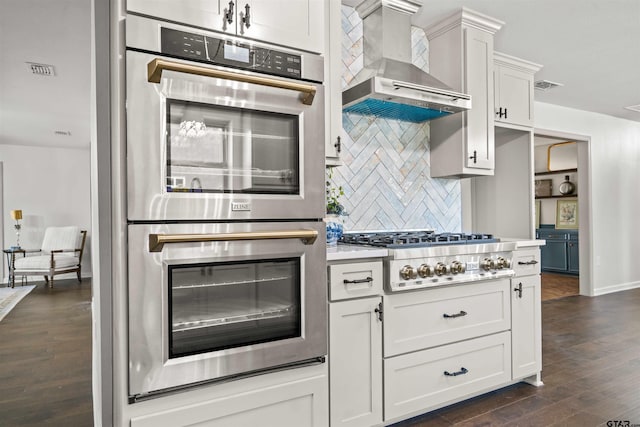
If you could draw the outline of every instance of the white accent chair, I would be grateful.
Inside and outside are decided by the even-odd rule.
[[[81,265],[83,250],[86,238],[86,231],[74,226],[66,227],[48,227],[45,231],[43,242],[40,251],[23,253],[23,257],[16,258],[12,266],[12,288],[15,284],[15,276],[43,275],[48,286],[53,287],[54,275],[76,272],[78,281],[82,283],[81,272]]]

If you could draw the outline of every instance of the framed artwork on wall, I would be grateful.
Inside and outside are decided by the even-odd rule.
[[[541,202],[540,200],[536,200],[535,203],[535,228],[538,229],[540,228],[540,224],[541,206]]]
[[[541,180],[535,180],[535,197],[544,197],[552,195],[552,179],[543,179]]]
[[[577,198],[572,198],[570,199],[557,200],[556,225],[557,229],[578,229],[578,202]]]

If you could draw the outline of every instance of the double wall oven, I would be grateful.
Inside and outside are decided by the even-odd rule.
[[[201,383],[324,361],[327,350],[326,313],[325,228],[321,220],[324,212],[324,101],[322,81],[323,61],[319,56],[129,14],[126,23],[126,109],[129,366],[129,393],[132,400]]]

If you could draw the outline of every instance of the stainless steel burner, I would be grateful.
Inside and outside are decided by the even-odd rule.
[[[392,232],[350,233],[345,234],[340,241],[348,244],[367,245],[385,247],[391,249],[426,247],[442,245],[492,243],[500,241],[489,234],[483,234],[475,233],[471,234],[463,233],[435,233],[432,231],[396,231]]]

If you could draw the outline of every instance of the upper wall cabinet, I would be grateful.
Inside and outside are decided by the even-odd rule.
[[[430,60],[430,74],[442,81],[455,90],[469,94],[472,98],[472,106],[471,110],[451,115],[434,120],[430,123],[431,177],[465,177],[487,175],[493,175],[494,165],[494,129],[493,106],[494,102],[493,57],[493,35],[503,26],[502,22],[462,7],[462,10],[425,31],[429,40]]]
[[[325,43],[325,86],[327,95],[325,99],[325,153],[327,166],[336,166],[341,164],[342,138],[343,131],[342,122],[342,48],[341,3],[337,1],[327,1],[325,6],[326,20]]]
[[[529,127],[533,127],[534,123],[533,117],[534,101],[534,74],[541,69],[541,65],[530,62],[494,51],[494,84],[495,94],[494,117],[496,124],[504,123]]]
[[[175,22],[230,34],[318,53],[322,53],[324,46],[324,0],[318,0],[194,0],[185,0],[178,2],[174,0],[127,0],[127,11],[139,13]]]

